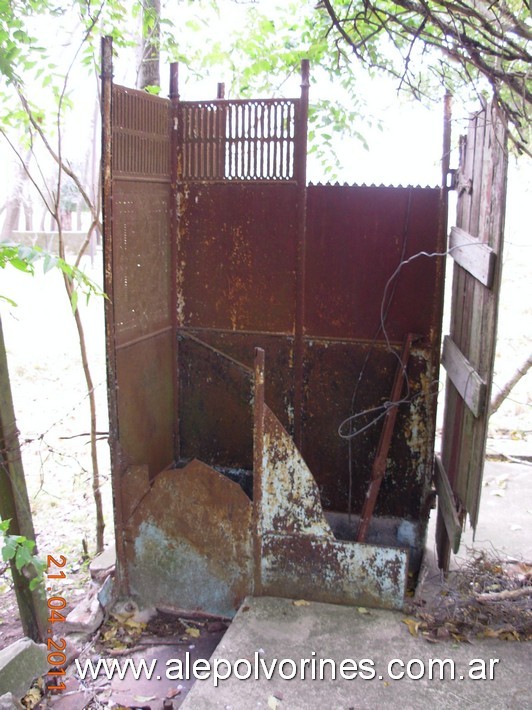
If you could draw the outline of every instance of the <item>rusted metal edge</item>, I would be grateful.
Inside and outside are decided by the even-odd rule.
[[[253,534],[254,570],[253,588],[256,595],[261,594],[262,584],[261,564],[262,554],[262,527],[261,523],[262,513],[264,465],[264,439],[265,417],[265,351],[261,348],[256,348],[254,362],[254,387],[253,410],[253,509],[252,514]]]
[[[217,356],[229,362],[251,377],[253,376],[254,370],[223,352],[210,345],[188,332],[182,328],[177,328],[177,338],[185,340],[186,339],[190,340],[196,344],[210,351]]]
[[[303,434],[302,427],[304,364],[304,333],[305,311],[305,273],[307,229],[307,196],[306,173],[308,117],[310,77],[310,67],[308,58],[301,61],[301,98],[296,107],[296,116],[294,146],[294,173],[298,186],[297,209],[297,233],[296,300],[296,306],[294,331],[294,439],[296,446],[301,450]]]
[[[213,105],[247,105],[252,104],[265,105],[269,105],[281,103],[291,103],[297,105],[302,100],[299,98],[282,98],[260,99],[241,99],[235,98],[231,99],[219,98],[196,101],[181,101],[180,104],[183,108],[192,107],[199,107]],[[302,60],[304,62],[309,60]]]
[[[186,329],[182,328],[180,329],[184,331],[191,337],[199,337],[195,334],[208,333],[236,336],[247,335],[254,335],[262,337],[267,336],[278,337],[282,337],[289,341],[293,338],[293,331],[275,331],[271,330],[265,331],[242,329],[235,330],[231,328],[223,328],[199,326],[193,325],[195,326],[189,326]]]
[[[127,173],[120,171],[113,171],[113,179],[114,183],[127,182],[158,184],[168,185],[168,175],[158,177],[146,176],[139,173],[133,173],[129,172]]]
[[[113,508],[115,532],[115,543],[117,560],[116,573],[116,585],[118,593],[126,591],[128,586],[127,569],[124,542],[124,528],[121,477],[125,469],[125,463],[122,459],[119,441],[119,424],[117,400],[116,332],[114,308],[113,261],[113,233],[112,210],[113,190],[112,149],[113,83],[113,45],[111,37],[103,37],[101,43],[101,83],[102,157],[101,163],[102,197],[102,234],[104,258],[104,290],[108,296],[104,304],[106,341],[106,356],[109,423],[109,439],[111,463],[111,479],[114,502]]]
[[[297,534],[268,534],[263,535],[263,556],[261,562],[262,594],[292,598],[301,598],[320,602],[357,605],[400,610],[404,606],[408,569],[408,551],[404,549],[349,542]]]
[[[170,298],[172,337],[172,349],[174,365],[172,375],[174,416],[173,427],[173,441],[174,461],[179,460],[181,451],[180,428],[180,422],[179,363],[179,346],[177,336],[177,330],[179,325],[178,300],[181,296],[178,292],[178,246],[179,220],[177,195],[179,188],[179,136],[177,119],[179,103],[179,64],[175,62],[170,65],[170,83],[169,87],[170,105],[169,118],[170,150],[170,222],[171,294]]]
[[[163,96],[153,95],[145,91],[129,87],[119,84],[114,84],[114,89],[131,95],[135,95],[145,100],[150,101],[154,103],[158,103],[162,100],[169,103],[171,101]],[[103,38],[104,42],[107,39],[112,40],[112,38],[107,38]]]

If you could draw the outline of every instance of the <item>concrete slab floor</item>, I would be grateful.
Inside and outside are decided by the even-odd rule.
[[[450,708],[532,708],[532,646],[488,639],[469,644],[446,643],[430,644],[409,634],[400,613],[369,609],[362,613],[355,608],[312,603],[307,606],[296,606],[292,600],[273,598],[253,598],[246,601],[214,654],[214,658],[225,659],[234,663],[239,659],[263,661],[267,670],[277,658],[276,669],[271,680],[267,680],[265,669],[261,667],[258,679],[239,680],[233,675],[214,687],[213,679],[197,681],[182,706],[183,710],[250,710],[254,708],[288,708],[292,710],[308,710],[314,708],[348,709],[399,708],[403,709]],[[319,669],[319,659],[333,659],[336,665],[336,679],[332,679],[330,663],[325,665],[324,680],[312,680],[312,658]],[[469,678],[469,673],[484,666],[488,680]],[[341,677],[341,663],[347,659],[362,664],[355,678],[353,662],[344,665],[345,679]],[[301,659],[307,659],[305,681],[300,678]],[[247,672],[247,665],[241,661],[236,669],[243,677]],[[441,680],[438,661],[448,660]],[[294,672],[293,663],[297,668],[297,678],[282,679]],[[226,666],[219,665],[220,674],[226,675]],[[419,680],[408,678],[408,670]]]

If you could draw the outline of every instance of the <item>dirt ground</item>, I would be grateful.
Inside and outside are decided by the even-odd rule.
[[[38,547],[41,554],[63,554],[67,559],[67,578],[61,581],[61,594],[72,607],[82,595],[88,578],[87,563],[95,551],[94,512],[91,490],[91,468],[88,442],[89,408],[83,380],[74,322],[59,274],[38,272],[33,278],[9,268],[0,273],[0,292],[17,302],[18,307],[0,306],[25,470],[33,512]],[[526,215],[532,191],[532,180],[513,170],[510,183],[504,272],[494,390],[503,384],[529,353],[532,329],[532,235]],[[98,406],[99,454],[106,519],[106,544],[112,544],[113,534],[109,455],[106,434],[108,428],[106,390],[103,301],[93,297],[88,305],[81,303]],[[523,456],[532,456],[531,438],[532,434],[532,377],[530,373],[517,387],[490,422],[490,452],[504,451],[504,441],[519,442]],[[23,636],[8,571],[0,577],[0,649]],[[85,256],[81,265],[90,277],[101,283],[102,257],[99,251],[94,261]]]

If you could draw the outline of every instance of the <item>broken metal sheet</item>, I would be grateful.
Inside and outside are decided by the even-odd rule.
[[[245,596],[252,592],[252,531],[251,524],[252,504],[240,486],[200,461],[194,460],[181,469],[168,469],[157,476],[150,490],[138,503],[126,524],[126,557],[130,592],[142,605],[151,606],[163,604],[194,610],[198,609],[226,616],[232,616]]]
[[[317,484],[294,443],[270,409],[262,401],[264,390],[264,353],[258,350],[255,366],[255,445],[261,447],[255,459],[258,469],[260,495],[256,500],[258,524],[258,547],[256,551],[256,594],[286,596],[324,602],[373,606],[396,609],[402,608],[406,586],[408,566],[408,551],[393,547],[383,547],[336,540],[324,516]]]
[[[264,431],[262,461],[262,496],[260,516],[261,532],[289,533],[301,533],[333,538],[332,532],[324,517],[318,488],[314,479],[292,439],[269,408],[264,406]]]
[[[403,608],[407,580],[408,552],[402,549],[347,542],[306,535],[277,535],[269,534],[262,537],[261,582],[263,595],[306,599],[314,601],[394,609]]]

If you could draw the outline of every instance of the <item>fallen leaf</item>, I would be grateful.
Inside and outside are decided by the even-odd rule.
[[[141,632],[146,628],[146,623],[134,621],[133,619],[127,619],[124,623],[124,627],[125,627],[129,630],[131,630]]]
[[[169,689],[166,694],[167,699],[171,699],[181,694],[181,690],[180,688],[176,688],[174,689]]]
[[[24,696],[23,703],[25,707],[31,710],[33,708],[40,702],[42,698],[42,694],[39,689],[34,687],[30,689],[26,695]]]
[[[158,699],[156,698],[158,697],[154,695],[150,696],[143,696],[135,695],[133,699],[137,702],[143,703]]]
[[[268,701],[268,708],[271,710],[276,710],[280,704],[280,701],[276,697],[272,695],[273,696],[269,696]]]
[[[419,620],[411,619],[405,618],[407,619],[402,619],[402,622],[406,624],[408,627],[410,634],[415,637],[418,637],[418,631],[421,623]]]
[[[194,638],[198,638],[200,637],[200,633],[199,629],[192,627],[188,627],[186,630],[186,634],[191,637]]]
[[[357,611],[361,614],[365,615],[371,613],[364,607],[357,607]]]
[[[104,633],[102,637],[103,641],[108,641],[113,640],[116,636],[118,631],[117,627],[113,627]]]
[[[310,602],[302,599],[298,600],[293,601],[293,605],[296,606],[300,607],[301,606],[309,606],[310,604]]]

